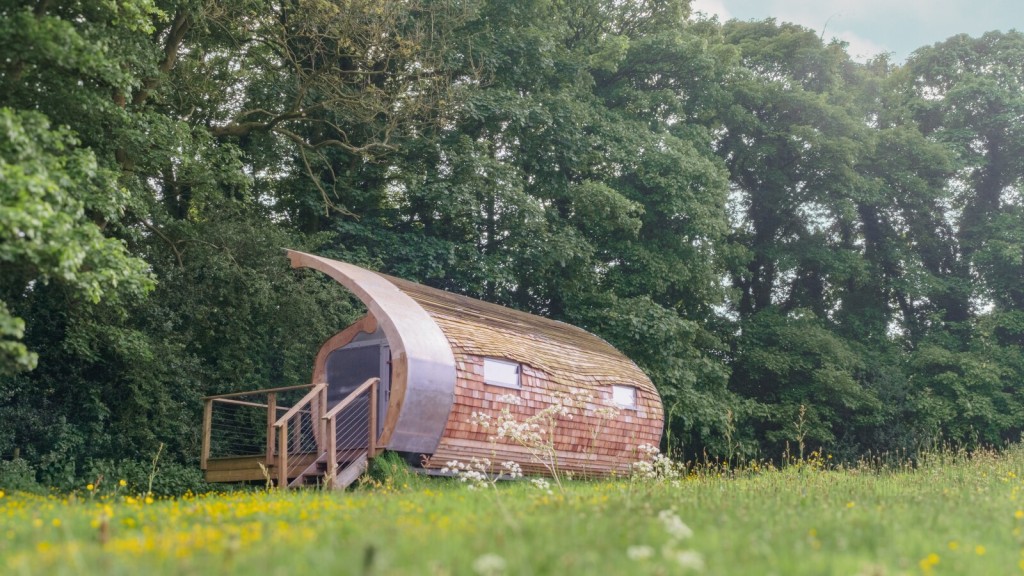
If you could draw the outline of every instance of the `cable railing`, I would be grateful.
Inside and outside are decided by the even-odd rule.
[[[353,481],[361,470],[355,464],[376,456],[379,444],[377,413],[380,378],[373,377],[365,381],[328,411],[327,407],[327,383],[322,383],[224,394],[204,398],[204,410],[201,467],[204,471],[209,470],[211,460],[228,460],[239,458],[248,468],[254,459],[262,459],[264,474],[280,488],[299,486],[314,478],[319,478],[335,487],[342,487]]]
[[[318,383],[295,405],[277,419],[273,426],[277,442],[277,453],[276,470],[278,487],[286,489],[289,485],[289,478],[299,478],[309,466],[319,458],[321,453],[318,438],[324,438],[323,417],[326,405],[327,383]],[[311,454],[313,460],[296,458],[290,462],[290,453],[297,456]]]
[[[314,384],[301,385],[231,393],[205,397],[202,436],[201,469],[207,470],[211,459],[265,456],[265,465],[270,466],[274,463],[275,447],[272,430],[279,417],[294,406],[303,392],[312,388]]]
[[[347,464],[358,461],[360,457],[373,458],[378,450],[377,417],[378,391],[380,378],[374,377],[368,379],[332,408],[323,416],[326,432],[326,445],[327,469],[334,487],[344,487],[349,482],[339,479],[338,460],[340,453]]]

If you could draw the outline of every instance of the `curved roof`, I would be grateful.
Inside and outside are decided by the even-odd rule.
[[[575,326],[468,297],[447,292],[389,276],[384,276],[426,310],[439,325],[453,346],[463,353],[510,359],[544,371],[550,379],[564,386],[586,390],[613,384],[627,384],[657,394],[649,378],[627,357],[601,338]]]
[[[647,376],[628,358],[601,338],[571,325],[374,272],[349,264],[300,252],[288,250],[292,267],[310,267],[324,272],[353,292],[366,306],[379,323],[392,348],[392,389],[383,441],[392,449],[431,453],[440,441],[453,401],[456,378],[455,353],[511,359],[545,372],[551,381],[567,389],[591,390],[616,384],[631,385],[657,396],[657,391]]]

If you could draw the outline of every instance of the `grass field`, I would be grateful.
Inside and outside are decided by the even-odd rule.
[[[7,493],[0,497],[0,574],[23,574],[455,574],[1005,574],[1024,573],[1024,448],[1014,447],[999,454],[936,455],[914,467],[833,469],[813,461],[778,470],[752,467],[736,472],[708,469],[677,482],[639,481],[576,482],[549,493],[527,482],[499,483],[497,487],[473,492],[457,481],[393,475],[346,493],[308,491],[190,495],[168,501],[135,497],[119,485],[104,493],[86,488],[71,496],[41,496]]]

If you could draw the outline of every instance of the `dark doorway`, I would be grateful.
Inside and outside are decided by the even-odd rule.
[[[383,421],[382,416],[386,407],[388,385],[390,380],[389,348],[386,341],[354,342],[329,354],[326,364],[328,387],[327,409],[329,410],[343,400],[369,378],[381,377],[381,384],[378,388],[378,435]],[[368,412],[369,394],[363,394],[339,414],[336,422],[338,450],[357,449],[368,447],[368,438],[369,416]]]

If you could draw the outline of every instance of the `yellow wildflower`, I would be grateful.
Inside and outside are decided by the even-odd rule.
[[[934,566],[938,564],[940,560],[939,556],[935,553],[930,553],[929,555],[919,561],[919,566],[922,572],[926,574],[932,574]]]
[[[983,555],[986,553],[986,549],[984,545],[976,545],[974,550],[977,555]]]

